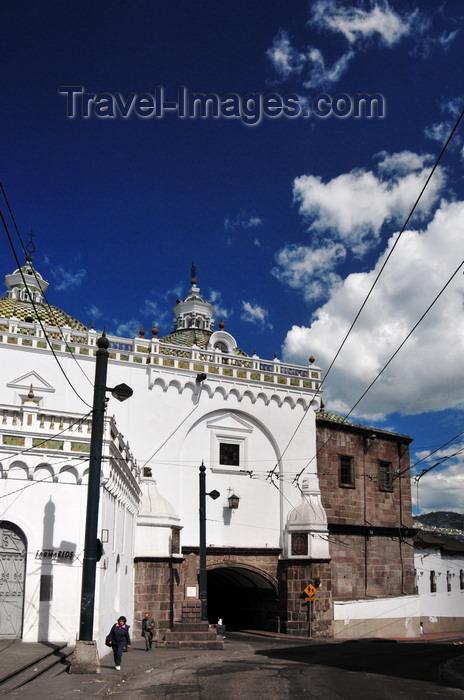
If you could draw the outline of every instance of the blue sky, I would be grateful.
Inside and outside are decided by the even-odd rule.
[[[172,331],[172,306],[188,290],[191,262],[195,261],[199,286],[245,352],[304,363],[312,353],[325,373],[331,364],[464,105],[462,82],[464,10],[461,0],[408,2],[279,2],[275,0],[204,2],[66,2],[21,3],[5,0],[0,9],[2,69],[1,115],[1,179],[24,239],[33,229],[36,267],[50,283],[48,299],[88,325],[130,338],[156,323],[162,336]],[[461,124],[323,385],[327,409],[348,414],[464,260],[464,128]],[[464,278],[460,269],[390,364],[352,413],[349,419],[413,436],[412,458],[417,474],[448,455],[454,455],[419,481],[420,510],[446,509],[464,512],[463,401],[463,308]],[[192,92],[235,95],[239,105],[246,94],[286,96],[311,116],[265,116],[254,126],[239,116],[180,117],[175,110],[157,116],[102,116],[107,96],[154,95],[156,86],[163,87],[166,100],[175,101],[180,85]],[[351,102],[358,93],[377,93],[382,96],[383,116],[318,116],[314,110],[321,92],[331,99],[343,93]],[[87,117],[67,118],[66,85],[99,96]],[[5,274],[16,266],[5,235],[0,243]]]

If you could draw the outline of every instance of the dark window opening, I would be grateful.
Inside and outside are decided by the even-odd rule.
[[[435,593],[437,589],[436,582],[436,574],[434,570],[430,571],[430,591],[431,593]]]
[[[350,456],[340,455],[339,472],[339,482],[340,486],[354,488],[354,476],[353,461],[353,457]]]
[[[379,490],[386,491],[393,491],[393,479],[392,466],[391,462],[379,461]]]
[[[237,444],[225,443],[220,443],[220,464],[228,466],[240,466],[240,453],[239,448],[241,447]]]

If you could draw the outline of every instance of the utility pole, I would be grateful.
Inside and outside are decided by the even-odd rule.
[[[207,608],[207,579],[206,556],[206,495],[210,496],[214,501],[221,495],[216,489],[206,494],[206,468],[202,462],[199,475],[199,522],[200,526],[199,535],[199,595],[201,603],[201,621],[208,621]]]
[[[109,355],[108,348],[110,343],[104,334],[97,341],[96,361],[90,451],[85,538],[82,580],[80,625],[79,641],[92,641],[93,635],[96,570],[97,558],[98,518],[100,493],[101,465],[103,442],[104,416],[105,411],[107,370]]]
[[[100,667],[97,646],[93,638],[96,572],[98,540],[98,528],[101,470],[103,442],[104,419],[106,404],[106,391],[111,391],[112,395],[122,402],[133,394],[132,389],[125,384],[121,384],[110,390],[106,385],[109,354],[108,350],[109,342],[104,331],[97,344],[92,416],[92,427],[90,447],[86,518],[82,581],[79,640],[76,645],[70,670],[74,673],[98,673]]]

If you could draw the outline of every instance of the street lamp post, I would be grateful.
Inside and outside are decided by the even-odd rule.
[[[199,536],[199,595],[201,603],[201,620],[204,621],[208,620],[207,611],[207,579],[206,556],[206,495],[210,496],[214,501],[221,495],[216,489],[206,494],[206,468],[202,462],[199,475],[199,521],[200,525]]]
[[[133,392],[131,388],[124,384],[119,385],[113,389],[109,389],[106,385],[109,354],[108,350],[109,342],[104,331],[102,335],[97,341],[97,346],[92,416],[92,427],[90,447],[86,519],[82,579],[79,642],[83,643],[77,647],[73,657],[72,671],[79,673],[97,672],[99,666],[98,657],[93,639],[96,571],[98,543],[98,524],[104,421],[106,402],[106,391],[111,391],[113,396],[122,402],[131,396]],[[91,643],[95,649],[90,651],[84,646]]]
[[[80,629],[79,640],[88,641],[93,639],[94,606],[97,554],[98,514],[99,510],[100,487],[105,403],[109,342],[105,335],[97,339],[96,365],[95,374],[89,466],[87,502],[85,537],[82,580]]]

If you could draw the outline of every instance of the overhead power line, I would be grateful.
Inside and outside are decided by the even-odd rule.
[[[79,393],[71,381],[60,362],[48,335],[45,331],[44,325],[42,320],[38,314],[36,306],[31,293],[30,295],[31,303],[36,314],[37,319],[49,348],[62,373],[70,387],[76,395],[87,407],[92,407]],[[28,287],[21,265],[15,250],[5,218],[1,210],[0,211],[0,217],[12,251],[25,288],[27,289]]]
[[[402,227],[362,303],[332,360],[315,393],[315,397],[319,394],[344,346],[367,303],[373,291],[411,219],[421,199],[449,145],[464,115],[464,109],[457,119],[433,166]],[[350,415],[374,384],[399,351],[426,314],[462,266],[463,262],[458,267],[439,294],[426,311],[387,363],[350,410],[345,417]],[[289,447],[300,427],[310,407],[308,405],[274,468],[269,473],[268,478],[272,479],[285,453]],[[317,456],[319,449],[300,473],[297,480]],[[323,446],[330,440],[330,435]]]

